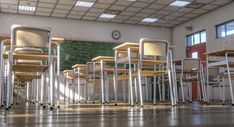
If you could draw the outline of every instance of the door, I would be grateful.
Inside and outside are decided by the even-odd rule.
[[[205,66],[206,62],[203,61],[206,61],[206,56],[204,54],[206,51],[206,31],[202,30],[204,31],[197,32],[193,34],[187,36],[187,42],[186,53],[186,57],[191,58],[200,58],[200,61],[201,59],[203,65]],[[192,83],[192,98],[193,100],[197,99],[198,95],[197,82],[195,81],[193,82]],[[200,88],[200,93],[202,93],[201,89]]]

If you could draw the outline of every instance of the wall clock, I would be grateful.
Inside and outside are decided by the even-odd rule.
[[[112,38],[115,40],[119,40],[121,38],[121,34],[118,30],[114,30],[112,33]]]

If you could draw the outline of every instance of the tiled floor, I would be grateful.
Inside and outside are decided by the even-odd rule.
[[[216,127],[220,126],[227,127],[227,126],[234,127],[234,107],[229,106],[215,105],[205,106],[207,105],[201,105],[198,103],[194,103],[192,104],[186,104],[184,107],[183,105],[173,108],[168,105],[162,105],[152,106],[148,105],[143,108],[139,107],[129,107],[123,104],[119,105],[120,106],[108,105],[102,106],[98,104],[85,104],[79,105],[75,104],[71,105],[62,105],[60,109],[56,109],[52,111],[43,108],[32,104],[23,105],[19,106],[15,106],[10,110],[6,112],[1,109],[0,112],[0,127],[66,127],[70,126],[73,127],[128,127],[126,126],[135,127],[164,127],[168,126],[189,127],[195,126],[204,127]]]

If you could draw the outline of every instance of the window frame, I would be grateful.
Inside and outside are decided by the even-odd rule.
[[[215,25],[216,31],[216,39],[223,38],[227,36],[230,36],[228,35],[227,34],[227,24],[233,22],[234,22],[234,19],[227,21],[217,25]],[[225,32],[225,36],[223,37],[219,37],[218,34],[218,27],[223,26],[224,24]],[[234,34],[230,34],[230,35],[234,35]]]
[[[189,47],[203,43],[206,43],[207,41],[207,36],[206,37],[206,41],[204,42],[200,41],[202,40],[201,37],[201,33],[205,32],[206,34],[207,35],[207,33],[205,29],[198,31],[188,35],[186,35],[186,41],[187,47]],[[193,44],[191,45],[188,44],[188,41],[189,37],[196,35],[194,34],[199,34],[199,43],[198,44],[194,44],[195,42],[195,37],[193,37]]]

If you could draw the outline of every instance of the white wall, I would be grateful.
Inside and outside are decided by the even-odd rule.
[[[53,36],[64,37],[65,39],[76,40],[93,41],[112,42],[116,42],[116,41],[112,39],[111,34],[113,30],[118,30],[121,32],[122,36],[120,40],[117,41],[119,42],[123,42],[130,41],[135,42],[139,40],[139,39],[143,37],[152,38],[164,39],[165,40],[171,41],[171,29],[165,28],[161,28],[150,26],[131,25],[121,24],[110,23],[98,22],[85,21],[65,19],[59,18],[39,17],[35,16],[17,15],[11,14],[0,13],[0,35],[9,35],[10,33],[10,28],[12,24],[17,24],[34,26],[39,27],[48,27],[52,28],[52,34]]]
[[[185,57],[186,51],[185,52],[186,42],[186,35],[205,29],[207,32],[207,51],[213,51],[219,49],[230,48],[234,49],[234,35],[230,35],[230,36],[224,38],[216,39],[216,30],[215,25],[217,25],[230,20],[234,19],[234,3],[232,3],[228,5],[220,8],[216,10],[199,17],[195,19],[180,25],[174,28],[173,29],[173,43],[176,47],[174,50],[174,55],[176,59],[182,58]],[[191,31],[186,30],[185,27],[187,26],[193,26],[193,30]]]

